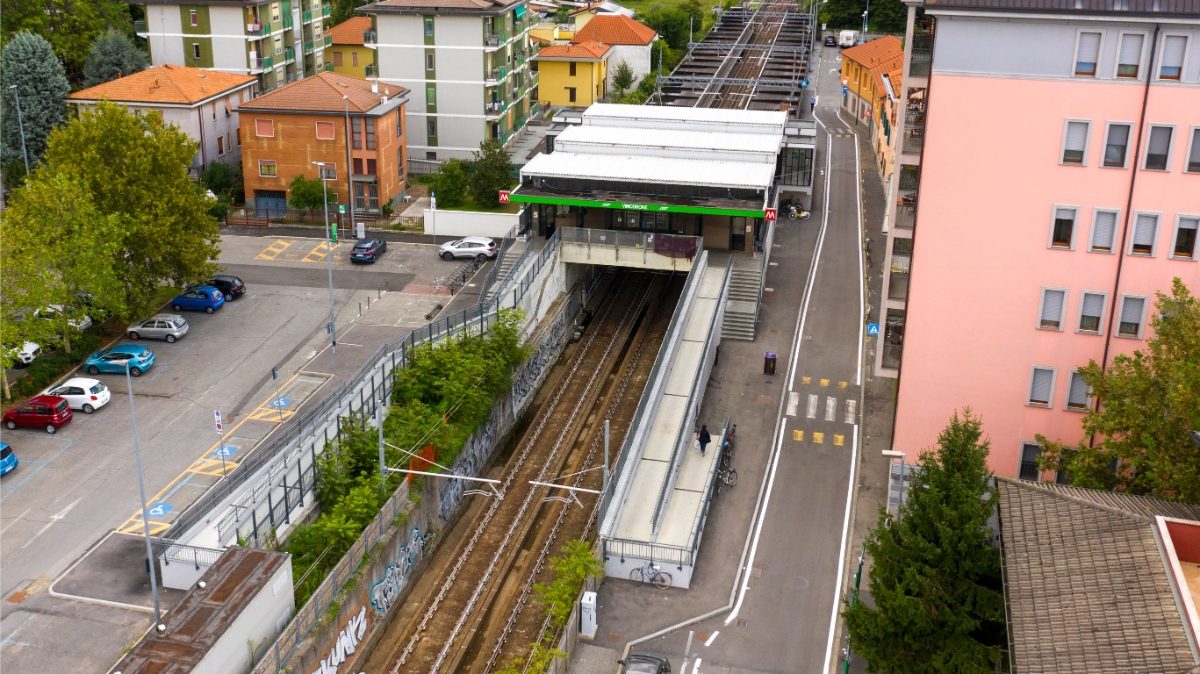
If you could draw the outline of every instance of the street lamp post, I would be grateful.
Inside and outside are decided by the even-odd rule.
[[[860,44],[865,43],[868,30],[869,4],[869,0],[866,0],[866,7],[862,15],[863,21],[862,31],[860,39]]]
[[[333,245],[330,228],[328,201],[327,179],[323,170],[327,162],[311,162],[319,168],[319,177],[322,181],[325,228],[325,232],[327,240],[327,253],[326,257],[328,277],[328,294],[329,312],[327,326],[327,331],[331,340],[332,355],[336,355],[336,334],[334,304],[333,275],[332,259],[333,251]]]
[[[346,148],[348,200],[351,231],[356,231],[355,208],[355,199],[352,180],[354,175],[351,154],[351,140],[352,136],[351,121],[348,105],[348,95],[343,95],[346,135]]]
[[[153,556],[148,519],[147,504],[139,442],[130,369],[132,365],[132,359],[125,361],[125,374],[130,408],[133,444],[139,491],[147,559],[150,575],[153,607],[155,619],[155,630],[161,632],[161,617],[157,581],[157,571]]]
[[[23,115],[20,104],[19,93],[18,86],[14,84],[9,86],[13,92],[17,112],[22,151],[26,174],[30,173],[30,168],[23,125]]]

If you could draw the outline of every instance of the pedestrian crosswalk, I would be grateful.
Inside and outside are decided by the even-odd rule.
[[[846,381],[820,377],[802,376],[800,380],[802,388],[807,387],[809,391],[793,391],[789,393],[786,408],[787,416],[798,422],[791,432],[793,441],[804,444],[844,446],[849,433],[837,430],[836,426],[831,429],[828,424],[852,426],[858,423],[858,403],[856,390]]]
[[[857,399],[842,399],[832,396],[823,396],[814,393],[807,395],[807,400],[805,418],[812,420],[820,419],[827,422],[839,422],[852,425],[856,420]],[[842,416],[838,416],[839,405],[842,411]]]

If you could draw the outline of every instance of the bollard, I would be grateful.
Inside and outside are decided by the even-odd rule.
[[[774,376],[776,371],[777,358],[777,354],[773,352],[766,352],[764,355],[764,370],[763,374],[769,376]]]
[[[362,315],[362,305],[361,301],[359,302],[358,303],[358,316],[361,317]]]

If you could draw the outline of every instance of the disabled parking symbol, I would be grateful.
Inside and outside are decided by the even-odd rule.
[[[171,504],[164,502],[160,502],[151,507],[147,512],[147,514],[154,517],[163,517],[169,514],[173,511],[173,507]]]
[[[239,449],[239,446],[230,444],[225,444],[214,450],[211,456],[214,459],[228,459],[233,457]]]
[[[284,396],[279,396],[270,402],[270,406],[277,409],[289,407],[293,402],[291,398]]]

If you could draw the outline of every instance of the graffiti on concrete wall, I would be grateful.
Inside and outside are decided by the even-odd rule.
[[[314,674],[337,674],[339,666],[351,656],[360,644],[366,632],[367,622],[366,606],[364,605],[357,614],[349,619],[342,630],[338,632],[335,642],[328,656],[322,659],[320,667],[312,672]]]
[[[393,562],[386,568],[382,578],[371,587],[370,602],[378,616],[385,616],[391,609],[407,582],[409,574],[415,563],[424,556],[425,538],[419,527],[414,526],[406,540],[400,544]]]
[[[452,474],[464,476],[478,476],[496,445],[500,425],[501,405],[493,406],[492,413],[487,423],[479,428],[469,439],[454,464]],[[449,521],[457,507],[465,490],[480,487],[477,484],[461,480],[442,480],[439,486],[439,516],[443,522]]]
[[[565,344],[567,320],[566,311],[557,317],[545,336],[529,358],[515,375],[512,387],[513,412],[515,417],[520,414],[536,392],[546,374],[557,359]]]

